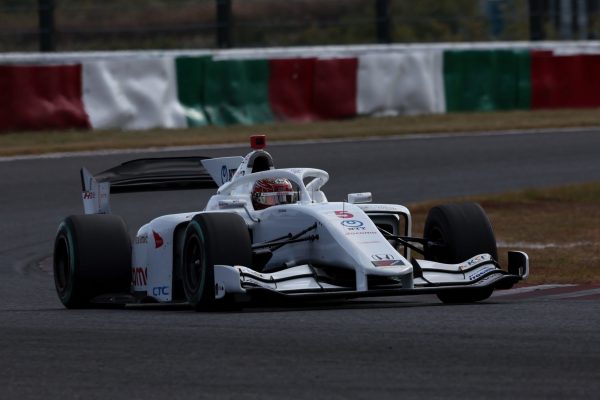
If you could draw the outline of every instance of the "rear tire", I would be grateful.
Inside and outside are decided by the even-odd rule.
[[[490,254],[494,260],[497,260],[497,248],[495,238],[491,224],[482,207],[475,203],[459,203],[457,204],[448,204],[435,207],[430,210],[425,223],[424,236],[428,242],[432,242],[438,245],[426,245],[424,251],[425,259],[442,263],[455,264],[465,261],[479,254],[486,253]],[[469,303],[484,300],[491,296],[493,287],[475,288],[446,291],[438,294],[438,298],[445,303]]]
[[[86,308],[94,306],[91,300],[101,294],[129,292],[131,283],[131,243],[123,218],[112,215],[78,215],[66,218],[60,225],[56,236],[54,248],[53,266],[55,285],[58,297],[66,308]]]
[[[241,216],[231,213],[204,213],[195,216],[186,229],[184,236],[181,267],[183,288],[187,301],[198,311],[207,311],[222,308],[226,308],[231,305],[230,299],[215,300],[214,265],[236,265],[251,266],[252,252],[250,236],[246,223]]]

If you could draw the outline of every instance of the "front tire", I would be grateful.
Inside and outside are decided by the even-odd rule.
[[[456,264],[465,261],[479,254],[487,253],[491,255],[493,259],[497,261],[497,245],[491,224],[482,207],[476,203],[457,203],[437,206],[430,210],[425,223],[424,236],[429,243],[425,246],[424,259],[443,263]],[[444,291],[438,294],[438,298],[445,303],[470,303],[484,300],[490,297],[493,291],[493,287],[486,287]]]
[[[99,295],[110,293],[122,293],[130,291],[131,277],[131,243],[125,224],[122,218],[112,215],[77,215],[66,218],[60,225],[55,239],[53,263],[53,268],[56,291],[60,300],[66,308],[85,308],[93,306],[92,299]]]
[[[247,225],[242,217],[236,214],[228,213],[204,213],[196,215],[187,227],[184,236],[182,255],[182,280],[184,292],[187,300],[197,311],[206,311],[213,310],[227,303],[227,299],[215,300],[214,265],[237,265],[250,266],[252,259],[251,241]]]

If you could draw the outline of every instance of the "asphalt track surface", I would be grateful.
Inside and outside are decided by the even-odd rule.
[[[73,398],[89,399],[278,398],[458,398],[597,398],[600,388],[600,301],[595,300],[495,297],[481,304],[443,306],[433,296],[357,300],[349,302],[280,307],[257,306],[230,313],[196,313],[184,307],[135,307],[124,310],[64,310],[55,295],[52,277],[37,264],[50,255],[56,227],[63,217],[81,212],[78,170],[83,164],[95,173],[140,155],[113,155],[0,162],[0,399]],[[600,132],[583,132],[398,139],[272,146],[268,148],[279,167],[311,166],[328,170],[332,178],[325,188],[330,200],[341,200],[347,192],[372,191],[376,202],[408,202],[600,180]],[[164,213],[201,209],[209,194],[203,190],[165,193],[114,195],[113,211],[125,216],[132,230],[146,220]],[[210,156],[246,154],[247,150],[242,147],[193,152]]]

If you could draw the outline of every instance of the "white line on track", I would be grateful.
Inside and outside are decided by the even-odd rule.
[[[512,295],[527,293],[537,291],[547,290],[551,289],[578,286],[574,284],[545,284],[541,285],[531,286],[519,288],[506,290],[496,291],[492,294],[492,297],[498,297]]]
[[[504,136],[561,133],[600,133],[600,127],[541,129],[490,131],[479,132],[445,133],[416,134],[385,136],[373,136],[357,138],[323,139],[319,139],[284,141],[277,141],[268,143],[268,147],[291,145],[319,144],[380,141],[415,140],[427,140],[447,138],[482,137]],[[158,147],[124,149],[50,153],[35,155],[21,155],[0,157],[0,162],[46,159],[57,159],[75,157],[88,157],[106,155],[113,155],[191,151],[247,147],[246,143],[241,143],[182,146]]]
[[[566,299],[582,297],[596,295],[600,294],[600,288],[594,288],[596,289],[583,290],[575,292],[559,294],[547,296],[547,298],[552,299]]]
[[[560,249],[567,248],[572,248],[585,246],[589,246],[597,244],[596,242],[588,241],[583,241],[567,243],[558,243],[520,242],[509,243],[500,241],[497,242],[497,246],[503,248],[512,248],[533,249],[537,249],[560,248]]]

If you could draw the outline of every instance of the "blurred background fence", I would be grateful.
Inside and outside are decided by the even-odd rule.
[[[539,40],[575,40],[596,39],[600,37],[600,0],[134,0],[0,0],[0,52],[107,50],[132,49],[182,49],[347,44]]]

